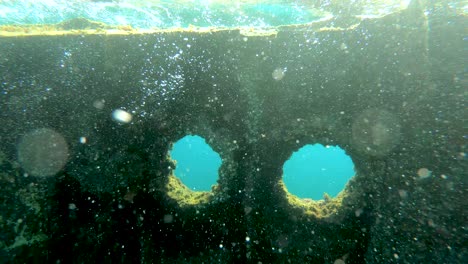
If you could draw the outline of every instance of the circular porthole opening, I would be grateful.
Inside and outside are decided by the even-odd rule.
[[[304,146],[297,151],[293,153],[283,166],[283,181],[289,193],[303,199],[321,200],[330,197],[336,197],[345,187],[347,183],[355,174],[354,165],[350,157],[346,154],[344,150],[337,146],[324,146],[320,144],[309,145],[309,144]]]
[[[213,150],[202,137],[189,135],[182,138],[175,143],[170,153],[171,158],[176,161],[176,168],[174,172],[175,176],[186,186],[193,191],[210,191],[217,182],[218,178],[218,172],[222,161],[220,155]]]

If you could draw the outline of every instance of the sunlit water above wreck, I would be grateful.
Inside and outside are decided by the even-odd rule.
[[[287,1],[217,1],[213,0],[173,1],[138,1],[132,0],[110,1],[83,1],[48,0],[44,1],[24,0],[9,0],[0,2],[0,25],[56,24],[70,19],[83,18],[104,23],[112,26],[123,25],[141,29],[155,28],[196,27],[272,27],[281,25],[300,24],[309,23],[347,12],[351,12],[366,17],[381,16],[405,8],[410,0],[353,1],[344,5],[336,1]]]
[[[327,14],[317,9],[307,7],[302,4],[288,3],[283,1],[242,3],[242,2],[205,1],[201,0],[193,1],[65,1],[61,0],[35,1],[0,1],[0,25],[11,24],[19,25],[30,24],[52,24],[75,18],[83,18],[111,25],[129,25],[135,28],[166,28],[195,26],[200,27],[230,27],[237,26],[264,27],[288,24],[308,23],[323,18]]]

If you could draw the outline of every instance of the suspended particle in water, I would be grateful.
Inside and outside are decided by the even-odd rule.
[[[132,191],[129,191],[125,194],[123,199],[131,203],[133,203],[134,198],[136,195],[136,193]]]
[[[399,195],[402,199],[406,199],[408,196],[408,192],[405,190],[399,189],[401,190],[398,190]]]
[[[127,123],[131,122],[132,118],[132,115],[129,113],[121,109],[117,109],[112,112],[112,116],[114,120],[120,123]]]
[[[340,259],[336,259],[334,262],[334,264],[345,264],[344,260]]]
[[[283,79],[285,75],[286,71],[286,69],[285,68],[281,68],[280,67],[276,68],[272,73],[272,76],[274,80],[278,81]]]
[[[432,173],[429,169],[425,168],[420,168],[417,172],[418,175],[420,179],[424,179],[429,177],[433,174]]]
[[[340,46],[340,48],[343,52],[344,50],[344,53],[348,54],[349,52],[347,45],[344,43],[343,42]]]
[[[163,219],[164,223],[169,224],[167,223],[172,223],[174,219],[174,216],[170,214],[165,214],[167,215],[164,215]]]
[[[356,217],[360,217],[363,212],[363,210],[364,209],[360,208],[356,210],[355,213]]]
[[[400,142],[400,136],[401,126],[398,117],[388,111],[381,109],[368,109],[362,113],[353,121],[352,130],[352,144],[359,150],[364,153],[374,156],[383,156],[391,152],[396,145]]]
[[[346,50],[348,48],[346,44],[344,43],[343,42],[340,46],[341,51],[342,50]]]
[[[105,104],[105,100],[104,100],[100,99],[102,100],[97,100],[93,102],[93,106],[97,109],[102,110],[104,108]]]
[[[67,143],[63,136],[54,130],[46,128],[40,128],[32,131],[24,135],[21,139],[18,145],[17,150],[18,159],[21,166],[26,172],[34,176],[53,176],[63,168],[67,161],[69,153]]]

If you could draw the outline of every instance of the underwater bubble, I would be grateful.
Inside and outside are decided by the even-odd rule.
[[[17,151],[19,163],[20,163],[22,168],[28,173],[34,176],[50,176],[54,175],[61,170],[66,163],[69,155],[66,141],[62,135],[51,129],[45,128],[41,128],[32,131],[23,136],[18,145]]]
[[[278,81],[283,79],[285,75],[286,71],[286,69],[280,68],[276,68],[272,73],[272,75],[273,79]]]
[[[114,120],[120,123],[127,123],[131,122],[132,118],[132,115],[129,113],[121,109],[117,109],[112,112],[112,116]]]

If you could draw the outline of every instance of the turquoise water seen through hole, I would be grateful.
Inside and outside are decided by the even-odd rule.
[[[170,153],[171,158],[177,162],[174,174],[190,189],[194,191],[210,191],[212,185],[216,184],[218,179],[218,171],[222,161],[220,155],[211,148],[202,137],[189,135],[182,138],[175,143]]]
[[[344,150],[336,146],[324,146],[320,144],[306,145],[293,154],[285,163],[283,167],[283,180],[289,192],[301,198],[308,198],[316,200],[322,200],[325,192],[332,197],[336,196],[343,190],[347,182],[355,175],[354,165],[350,157],[346,154]]]

